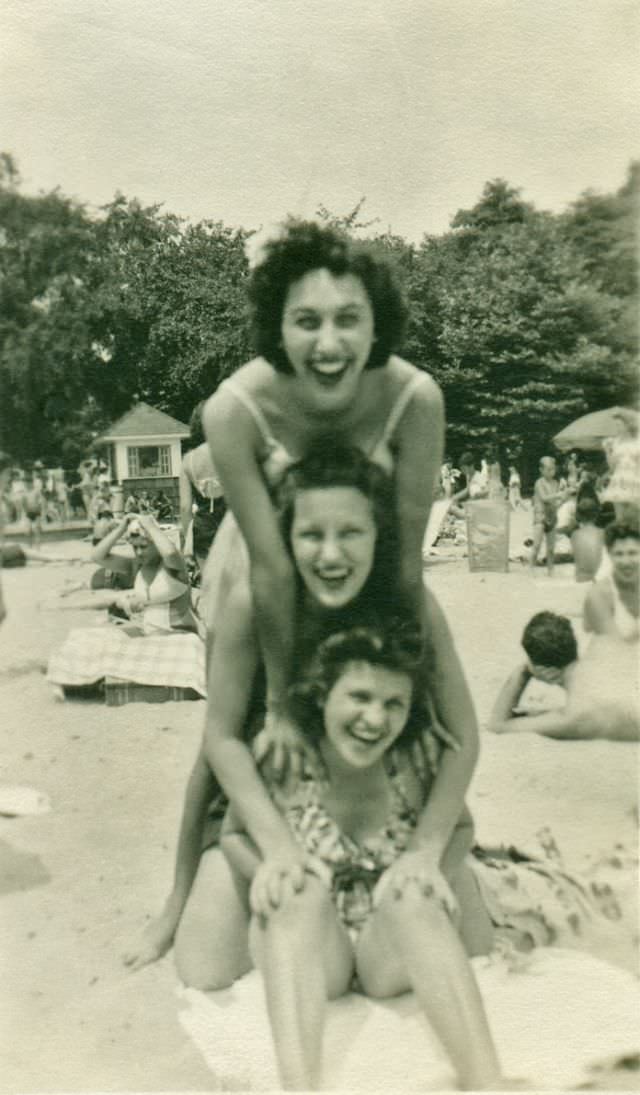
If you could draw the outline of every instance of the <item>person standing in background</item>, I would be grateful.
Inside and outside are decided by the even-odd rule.
[[[509,466],[509,474],[508,495],[510,507],[514,511],[523,507],[521,492],[521,478],[516,466],[513,464]]]
[[[553,576],[557,517],[558,509],[565,497],[565,491],[561,488],[556,476],[556,463],[554,457],[544,456],[540,462],[540,476],[535,484],[533,500],[533,545],[531,553],[530,568],[535,571],[539,552],[544,538],[546,549],[546,566],[549,577]]]
[[[41,541],[42,521],[45,503],[42,480],[35,470],[32,474],[27,477],[25,497],[25,517],[29,526],[29,542],[31,546],[39,547]]]
[[[595,525],[600,511],[598,505],[592,498],[584,497],[576,509],[577,528],[571,533],[571,541],[575,570],[575,582],[581,582],[592,581],[597,575],[602,559],[604,543],[604,535],[603,530]]]
[[[619,434],[605,442],[604,447],[611,473],[610,480],[602,495],[602,501],[613,503],[616,521],[637,520],[640,507],[640,441],[638,427],[638,414],[629,408],[623,408],[614,415],[619,425]]]
[[[11,476],[12,461],[8,455],[0,450],[0,548],[2,545],[4,526],[6,522],[6,511],[4,497],[8,489]],[[1,562],[0,565],[0,623],[1,625],[7,614],[4,600],[1,575]]]
[[[192,448],[183,458],[179,484],[180,500],[181,545],[186,555],[193,555],[201,571],[226,509],[222,487],[212,462],[208,444],[205,440],[202,422],[203,400],[194,409],[190,422]],[[191,533],[192,543],[187,543]]]

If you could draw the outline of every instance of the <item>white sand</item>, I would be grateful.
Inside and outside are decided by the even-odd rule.
[[[0,1092],[165,1091],[212,1090],[214,1078],[180,1024],[171,956],[135,975],[126,972],[119,958],[148,915],[158,910],[169,885],[183,789],[199,738],[204,710],[202,703],[107,707],[90,703],[54,703],[39,667],[70,627],[90,623],[91,613],[38,613],[36,603],[77,573],[69,566],[30,567],[3,573],[9,616],[0,632],[2,783],[28,785],[50,796],[52,812],[30,817],[0,819],[0,894],[3,1006]],[[589,939],[588,948],[627,967],[635,962],[635,878],[626,863],[635,850],[636,750],[633,745],[599,742],[572,745],[519,735],[508,738],[487,737],[470,798],[481,840],[531,840],[543,825],[550,825],[568,865],[609,872],[623,896],[624,914],[613,938]],[[494,693],[513,664],[522,627],[540,607],[577,613],[579,598],[569,582],[571,568],[561,568],[551,583],[541,571],[534,581],[518,563],[509,574],[468,574],[465,561],[433,563],[429,579],[448,613],[482,718],[486,718]],[[597,862],[617,856],[620,864]]]

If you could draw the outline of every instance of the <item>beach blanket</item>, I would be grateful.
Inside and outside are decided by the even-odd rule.
[[[598,1064],[638,1053],[640,1040],[637,1021],[640,998],[637,980],[632,974],[578,951],[542,947],[524,958],[516,966],[497,956],[472,960],[505,1075],[528,1080],[538,1089],[565,1089],[588,1081]],[[345,1091],[419,1091],[455,1088],[453,1071],[412,994],[382,1002],[353,994],[329,1004],[324,1044],[324,1088]],[[192,989],[178,989],[181,1000],[180,1022],[203,1055],[217,1089],[251,1091],[276,1090],[279,1086],[260,974],[252,972],[226,991],[206,994]]]
[[[130,638],[121,628],[108,624],[100,627],[73,629],[63,644],[50,657],[46,679],[53,684],[74,687],[92,684],[107,677],[147,685],[163,685],[193,690],[206,697],[205,648],[200,637],[192,633],[174,633]]]

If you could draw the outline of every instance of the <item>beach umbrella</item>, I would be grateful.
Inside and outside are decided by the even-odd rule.
[[[617,436],[620,431],[620,424],[615,415],[621,412],[625,415],[638,413],[625,408],[615,406],[607,409],[590,413],[578,418],[554,436],[553,443],[560,450],[566,452],[574,449],[585,450],[601,450],[603,441],[607,438]]]

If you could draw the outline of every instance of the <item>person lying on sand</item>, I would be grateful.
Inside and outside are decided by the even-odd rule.
[[[513,671],[503,686],[494,705],[487,728],[491,732],[529,731],[561,739],[584,739],[637,740],[640,736],[640,720],[637,701],[637,671],[634,660],[624,656],[631,650],[621,651],[619,642],[607,636],[594,636],[585,654],[579,660],[576,637],[569,619],[550,612],[542,612],[535,615],[526,626],[521,642],[528,660]],[[525,691],[533,680],[563,689],[567,700],[558,707],[558,696],[548,691],[550,709],[543,710],[540,703],[526,703]]]

